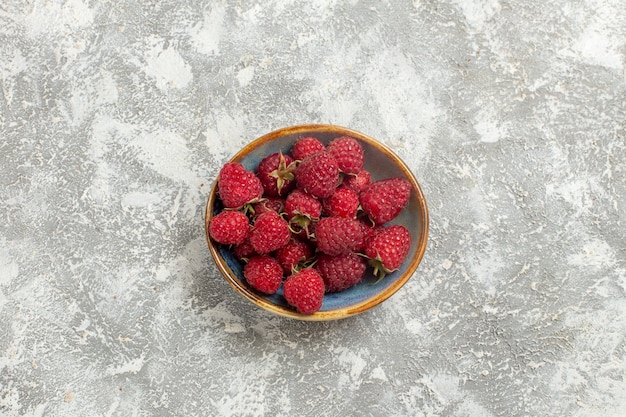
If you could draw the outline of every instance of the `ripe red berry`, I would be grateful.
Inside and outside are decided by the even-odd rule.
[[[369,217],[366,216],[358,218],[358,220],[361,225],[363,232],[363,244],[355,250],[357,252],[362,252],[370,239],[376,234],[377,230],[384,226],[377,226]]]
[[[397,216],[407,204],[409,200],[411,192],[411,184],[405,178],[393,178],[389,179],[381,180],[372,183],[362,190],[359,197],[361,205],[365,213],[377,224],[382,224],[391,220]]]
[[[344,175],[342,184],[347,187],[350,188],[358,194],[362,190],[371,182],[371,175],[367,170],[363,169],[358,173],[354,175]]]
[[[283,271],[277,260],[267,255],[258,255],[251,258],[244,268],[244,276],[249,285],[256,290],[266,294],[274,294],[279,288],[282,282],[283,275]]]
[[[315,228],[315,235],[317,243],[317,249],[322,252],[329,255],[334,256],[344,253],[353,252],[363,245],[364,234],[364,230],[360,222],[356,219],[339,217],[322,217]]]
[[[363,258],[353,253],[340,254],[342,255],[332,256],[321,254],[315,266],[323,279],[325,284],[326,292],[335,292],[342,291],[355,285],[361,282],[366,270],[366,264]]]
[[[339,169],[336,161],[327,151],[320,151],[304,158],[297,167],[295,175],[298,188],[318,198],[324,198],[329,197],[337,186],[339,181]]]
[[[411,236],[408,230],[402,225],[393,225],[388,227],[384,227],[378,230],[374,236],[369,240],[365,248],[365,255],[370,259],[369,264],[374,267],[374,274],[382,276],[399,268],[409,252],[411,244]]]
[[[227,208],[238,208],[248,203],[250,203],[260,198],[263,192],[263,187],[260,181],[255,174],[247,170],[239,163],[230,162],[224,165],[220,171],[218,178],[218,189],[220,198],[223,204]]]
[[[320,310],[322,305],[325,291],[324,281],[317,271],[311,268],[306,268],[297,273],[287,277],[283,285],[283,290],[284,296],[288,304],[294,307],[300,314],[310,315]]]
[[[323,200],[323,204],[324,214],[328,216],[333,216],[355,218],[360,204],[358,195],[351,189],[343,186],[336,189],[333,195]]]
[[[298,189],[296,189],[289,194],[285,201],[285,210],[291,228],[294,233],[308,237],[312,232],[309,226],[320,218],[322,210],[322,204],[318,199]]]
[[[300,190],[295,190],[287,196],[285,203],[285,209],[288,219],[293,219],[296,215],[305,216],[311,219],[317,219],[321,216],[322,210],[322,205],[318,199]]]
[[[284,202],[281,198],[269,197],[267,198],[263,198],[252,206],[254,216],[257,216],[267,211],[274,211],[280,214],[284,211]]]
[[[248,238],[244,242],[233,247],[233,252],[236,258],[240,260],[246,260],[257,254],[256,252],[250,243]]]
[[[290,232],[287,221],[274,211],[267,211],[256,218],[249,237],[250,242],[255,251],[259,254],[267,254],[284,246],[290,241]]]
[[[293,239],[287,245],[277,250],[275,256],[277,260],[280,264],[285,274],[292,274],[294,270],[301,266],[312,257],[312,252],[308,244],[304,241]]]
[[[295,186],[295,179],[294,174],[296,166],[292,159],[289,155],[285,155],[281,152],[271,154],[262,159],[257,168],[257,175],[263,185],[264,191],[264,195],[270,197],[286,196]]]
[[[364,161],[364,154],[363,149],[357,140],[348,136],[342,136],[330,142],[327,148],[328,152],[335,158],[341,171],[348,174],[356,174],[360,172],[363,167]]]
[[[212,218],[209,224],[209,234],[216,242],[227,245],[237,245],[243,243],[247,238],[250,228],[248,218],[242,213],[238,211],[228,210],[224,210]]]
[[[312,154],[325,149],[325,147],[323,143],[317,139],[312,137],[304,137],[306,138],[299,139],[293,146],[291,150],[291,156],[296,160],[302,160],[306,157]]]

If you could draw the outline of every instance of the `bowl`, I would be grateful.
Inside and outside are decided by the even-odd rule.
[[[222,209],[217,190],[217,179],[213,185],[206,205],[205,222],[205,232],[210,252],[221,274],[236,292],[259,307],[284,317],[313,321],[335,320],[352,316],[369,310],[386,300],[399,290],[414,274],[424,254],[427,243],[429,220],[426,200],[417,180],[408,166],[388,147],[367,135],[348,128],[332,125],[311,124],[283,128],[264,135],[248,144],[231,158],[229,162],[240,162],[247,170],[254,171],[261,160],[269,154],[281,151],[287,154],[298,139],[310,136],[315,137],[325,144],[340,136],[350,136],[358,140],[364,149],[365,159],[364,168],[370,172],[372,181],[395,177],[403,177],[411,183],[413,189],[408,204],[390,224],[402,224],[410,231],[412,243],[407,257],[399,269],[387,275],[381,280],[373,276],[369,267],[362,282],[344,291],[326,294],[321,309],[312,315],[304,315],[297,312],[284,300],[281,289],[278,293],[271,295],[262,294],[254,290],[247,284],[243,274],[243,264],[236,258],[228,247],[216,243],[210,239],[208,231],[209,221]]]

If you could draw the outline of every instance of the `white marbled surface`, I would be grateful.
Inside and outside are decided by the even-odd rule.
[[[354,1],[289,0],[251,1],[4,0],[0,12],[0,416],[485,416],[561,416],[626,417],[626,5],[623,0],[539,1],[472,0]],[[381,139],[407,161],[424,187],[431,211],[431,236],[426,256],[412,280],[382,306],[351,319],[326,323],[300,322],[269,315],[235,294],[218,273],[204,241],[203,210],[209,188],[221,164],[245,143],[276,128],[303,123],[332,123],[350,127]]]

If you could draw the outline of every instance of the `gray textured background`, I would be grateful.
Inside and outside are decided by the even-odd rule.
[[[0,3],[0,416],[260,416],[626,416],[626,174],[626,6],[624,1],[509,1],[499,0],[329,1],[30,1],[11,0]],[[350,319],[327,323],[305,323],[269,315],[235,294],[221,278],[207,251],[203,229],[203,210],[209,188],[219,168],[241,145],[265,133],[288,125],[319,122],[345,125],[381,139],[408,162],[425,190],[432,218],[429,248],[415,276],[396,295],[372,311]]]

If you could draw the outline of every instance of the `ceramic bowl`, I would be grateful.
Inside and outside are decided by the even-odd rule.
[[[418,182],[409,168],[391,149],[374,139],[362,133],[350,129],[332,125],[301,125],[280,129],[267,134],[251,142],[231,158],[230,162],[239,162],[247,169],[253,171],[262,159],[269,154],[280,151],[287,153],[298,139],[309,136],[315,137],[326,144],[335,138],[346,135],[359,140],[364,150],[365,158],[364,168],[370,172],[373,181],[393,177],[404,177],[412,184],[413,190],[408,204],[392,223],[404,225],[411,232],[412,242],[408,256],[400,268],[379,281],[371,273],[371,267],[361,283],[341,292],[326,294],[320,311],[310,315],[299,314],[287,304],[282,295],[282,289],[277,293],[269,296],[256,292],[247,284],[243,275],[243,265],[232,253],[228,247],[217,244],[208,237],[208,226],[211,218],[221,210],[222,206],[217,194],[217,180],[213,185],[206,207],[205,222],[205,232],[210,252],[220,272],[236,292],[258,306],[275,314],[296,319],[316,321],[341,319],[364,312],[380,304],[399,290],[414,274],[425,252],[428,234],[428,212],[425,198]]]

